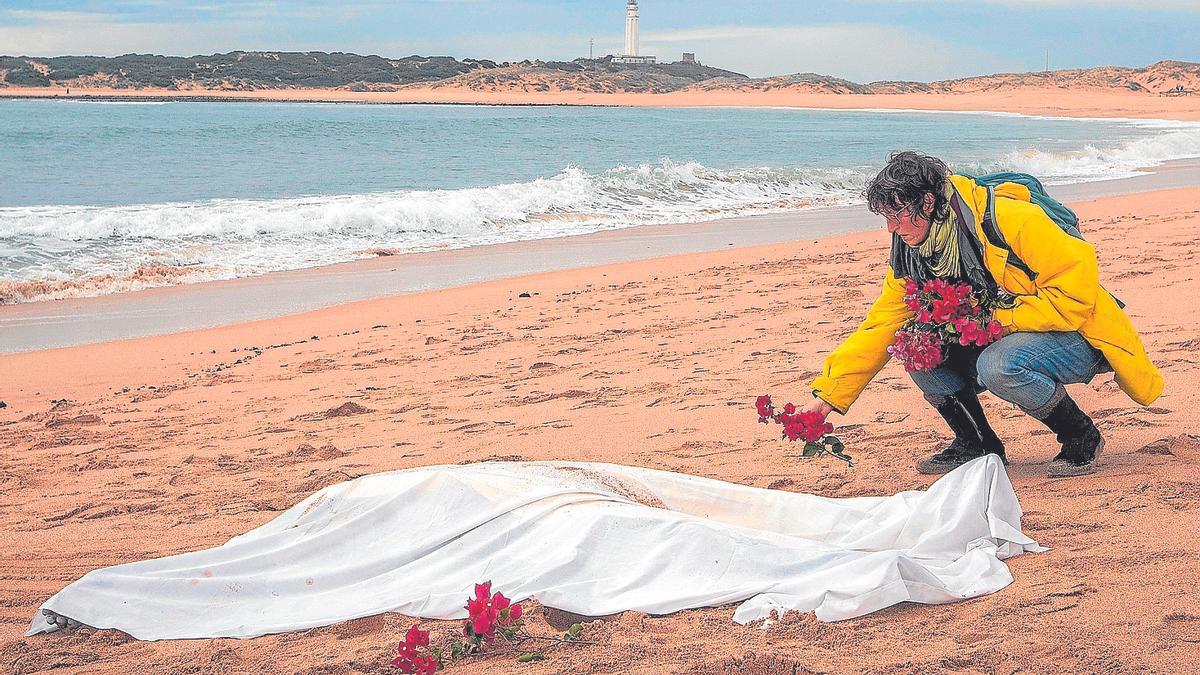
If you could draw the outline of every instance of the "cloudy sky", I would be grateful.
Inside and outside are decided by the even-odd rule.
[[[829,74],[863,82],[888,79],[930,80],[1006,71],[1042,70],[1048,58],[1053,69],[1111,65],[1141,66],[1163,59],[1200,61],[1200,0],[858,0],[812,2],[792,0],[641,0],[642,53],[676,61],[682,51],[694,51],[702,62],[756,76],[801,72]],[[563,60],[588,55],[589,39],[594,39],[596,56],[622,51],[625,0],[209,0],[198,2],[165,0],[0,0],[0,54],[40,56],[71,54],[117,55],[130,52],[181,55],[205,54],[235,50],[340,51],[396,57],[414,54],[513,60],[532,58]]]

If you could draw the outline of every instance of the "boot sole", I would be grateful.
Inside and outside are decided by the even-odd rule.
[[[940,475],[952,471],[960,466],[964,463],[952,464],[924,465],[918,464],[916,468],[919,474],[926,475]]]
[[[939,475],[947,473],[979,457],[973,457],[960,462],[950,463],[945,463],[927,464],[923,462],[918,462],[916,468],[919,474],[926,475]],[[1004,465],[1010,464],[1006,457],[997,453],[987,453],[990,454],[996,454],[1001,460]]]
[[[1094,473],[1096,464],[1105,445],[1105,440],[1101,438],[1094,455],[1091,461],[1082,465],[1077,465],[1061,460],[1052,461],[1048,468],[1047,475],[1051,478],[1060,478],[1080,476]]]

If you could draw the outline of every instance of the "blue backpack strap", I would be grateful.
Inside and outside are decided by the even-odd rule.
[[[1031,269],[1012,249],[999,229],[995,217],[995,197],[994,188],[988,184],[986,188],[987,194],[987,203],[981,225],[986,236],[992,245],[1007,252],[1007,263],[1026,274],[1031,281],[1036,280],[1037,272]]]
[[[1024,272],[1032,282],[1037,278],[1037,272],[1031,269],[1011,248],[997,225],[995,215],[995,197],[993,185],[986,185],[987,195],[987,204],[981,225],[984,232],[991,244],[1006,251],[1008,255],[1006,263]],[[1073,226],[1069,229],[1060,223],[1061,228],[1068,234],[1082,240],[1077,228]],[[1125,303],[1111,292],[1106,290],[1122,310],[1126,307]],[[1070,209],[1059,204],[1074,220],[1076,215]]]

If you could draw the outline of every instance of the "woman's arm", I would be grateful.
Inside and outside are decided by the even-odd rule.
[[[839,412],[844,414],[870,381],[886,363],[890,356],[886,350],[891,345],[898,330],[914,314],[904,303],[905,287],[889,267],[879,296],[856,331],[845,339],[825,360],[822,375],[815,379],[811,386],[814,395]]]

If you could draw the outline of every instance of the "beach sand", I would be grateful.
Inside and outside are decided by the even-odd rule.
[[[83,630],[27,639],[20,636],[39,603],[94,568],[211,547],[263,523],[320,487],[373,472],[425,465],[501,459],[606,461],[671,470],[758,486],[840,497],[889,494],[930,485],[912,466],[947,435],[899,365],[889,364],[846,417],[832,416],[856,463],[799,459],[773,428],[754,423],[753,398],[760,393],[801,401],[825,354],[858,323],[877,291],[886,255],[887,233],[879,231],[555,272],[337,306],[310,313],[203,331],[0,357],[0,532],[0,661],[20,674],[48,670],[92,673],[385,672],[409,620],[393,614],[256,640],[134,641],[114,631]],[[516,664],[509,655],[472,659],[453,672],[910,672],[1191,671],[1200,652],[1200,612],[1195,603],[1200,500],[1199,325],[1190,303],[1199,293],[1200,189],[1177,189],[1077,202],[1087,237],[1098,245],[1104,284],[1122,298],[1166,379],[1165,395],[1150,408],[1135,406],[1106,375],[1071,390],[1109,439],[1099,474],[1054,482],[1044,477],[1054,439],[1034,421],[990,396],[983,398],[1013,461],[1009,471],[1025,510],[1024,531],[1053,550],[1010,560],[1016,583],[994,595],[946,606],[901,605],[854,621],[826,625],[796,613],[764,630],[731,623],[732,605],[654,617],[631,613],[586,624],[587,646],[556,648],[544,663]],[[548,636],[564,620],[527,603],[531,632]],[[437,641],[457,631],[456,622],[423,622]],[[404,532],[380,532],[402,544]]]
[[[1017,88],[1007,87],[989,91],[958,94],[873,94],[865,95],[812,93],[783,89],[764,91],[717,90],[709,91],[688,90],[661,94],[624,92],[603,94],[568,91],[482,91],[446,86],[442,87],[408,87],[392,92],[357,92],[341,89],[276,89],[249,91],[143,89],[71,88],[71,98],[131,100],[219,100],[390,103],[445,103],[502,105],[589,105],[687,107],[720,106],[784,107],[850,109],[897,109],[943,111],[986,111],[1069,117],[1116,117],[1200,120],[1200,100],[1193,96],[1173,97],[1108,89]],[[59,87],[30,88],[0,87],[0,98],[66,98],[66,89]]]

